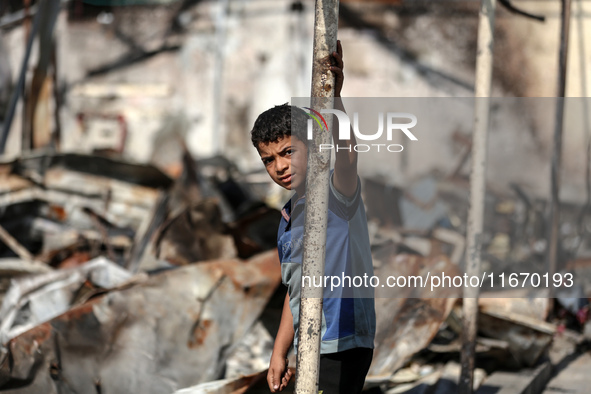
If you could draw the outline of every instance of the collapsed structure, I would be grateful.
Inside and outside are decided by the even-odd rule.
[[[0,384],[8,392],[58,392],[66,388],[80,392],[192,392],[225,392],[259,387],[268,360],[284,294],[275,247],[278,212],[257,201],[246,184],[234,181],[230,164],[222,159],[195,162],[186,151],[182,173],[175,181],[153,167],[133,164],[109,157],[76,155],[30,156],[2,164],[2,241],[0,273],[5,288],[0,311],[0,337],[3,343]],[[424,277],[442,272],[459,274],[464,242],[463,235],[445,224],[454,214],[463,215],[461,193],[447,194],[446,182],[438,181],[435,189],[386,190],[379,180],[365,179],[363,185],[368,204],[375,271],[379,277],[409,275]],[[408,287],[376,300],[377,326],[375,357],[367,380],[369,387],[440,386],[456,373],[451,363],[444,370],[433,367],[456,356],[461,348],[459,340],[461,311],[457,291],[433,294],[432,289]],[[552,305],[547,298],[527,299],[527,292],[500,293],[505,299],[482,297],[477,354],[484,367],[477,383],[500,368],[535,368],[546,358],[556,335],[571,343],[582,343],[585,337],[572,329],[588,327],[585,305],[577,303],[590,295],[588,283],[569,299],[562,299],[566,315],[553,314],[559,325],[546,323]],[[527,234],[534,234],[535,221],[520,223],[512,213],[523,201],[504,198],[493,204],[497,212],[489,222],[508,230],[504,216]],[[486,243],[485,261],[499,262],[523,250],[524,244],[503,243],[499,234]],[[587,277],[588,265],[581,260],[572,264],[581,277]],[[398,206],[388,217],[374,211],[385,204]],[[414,225],[404,227],[405,210],[411,209]],[[521,264],[533,261],[536,242],[529,243],[533,248]],[[428,200],[439,204],[423,205]]]
[[[39,111],[24,110],[31,124],[12,126],[7,157],[0,166],[0,392],[194,393],[232,393],[265,391],[265,373],[283,297],[275,248],[279,213],[265,202],[278,206],[282,196],[267,194],[267,187],[244,153],[249,117],[263,107],[286,101],[287,92],[302,92],[304,45],[311,38],[301,25],[312,16],[297,0],[280,9],[266,9],[253,1],[244,7],[217,8],[213,2],[201,2],[198,7],[166,1],[137,9],[92,6],[71,1],[54,16],[62,47],[91,48],[83,59],[56,56],[65,66],[37,61],[34,88]],[[540,391],[554,375],[553,387],[568,388],[568,360],[578,369],[588,367],[589,305],[591,278],[588,202],[582,202],[578,180],[567,190],[570,201],[562,206],[561,259],[580,281],[578,286],[555,302],[548,294],[536,299],[522,289],[497,296],[489,292],[480,302],[476,384],[485,390]],[[465,165],[471,155],[468,131],[448,129],[449,141],[434,141],[438,155],[419,154],[396,161],[397,174],[385,174],[361,162],[363,191],[368,212],[375,269],[380,276],[413,275],[423,277],[434,272],[461,273],[465,241],[468,195]],[[421,7],[398,10],[387,5],[370,7],[366,13],[359,4],[344,4],[341,14],[349,44],[348,77],[361,93],[370,83],[381,94],[400,88],[409,93],[464,95],[472,91],[462,53],[438,69],[438,56],[450,48],[443,42],[430,60],[419,42],[434,31],[460,39],[470,49],[471,24],[440,22],[441,8],[432,20]],[[409,288],[376,301],[378,323],[375,358],[367,382],[368,390],[391,393],[414,392],[456,392],[459,370],[461,302],[456,292],[438,294]],[[532,183],[515,182],[489,190],[486,201],[486,227],[482,238],[483,268],[492,273],[536,272],[542,265],[546,247],[545,199],[538,197],[546,182],[536,176],[544,162],[548,140],[540,124],[549,122],[539,111],[519,138],[506,134],[492,142],[503,149],[507,140],[524,151],[518,165],[499,166],[504,173],[517,167]],[[519,79],[517,54],[501,74],[501,88],[520,96],[542,87],[530,77]],[[580,176],[582,136],[571,138],[565,168]],[[26,21],[25,11],[1,17],[0,28],[11,28]],[[516,44],[507,18],[500,23],[506,36],[502,50],[507,54]],[[280,13],[285,29],[268,35],[265,18],[275,23]],[[225,155],[202,159],[221,150],[219,141],[230,142]],[[293,42],[293,48],[277,50],[271,43]],[[257,27],[266,33],[246,36],[240,32]],[[284,67],[290,49],[299,60]],[[12,34],[8,46],[21,48]],[[0,71],[6,70],[7,57],[0,59]],[[223,81],[229,100],[221,101]],[[460,18],[472,9],[460,5]],[[21,127],[29,132],[18,142]],[[199,153],[196,162],[188,152]]]

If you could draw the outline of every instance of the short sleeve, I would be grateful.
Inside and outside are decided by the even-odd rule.
[[[329,209],[340,217],[348,221],[354,216],[359,206],[361,199],[361,185],[360,178],[357,176],[357,188],[353,196],[348,197],[339,192],[334,185],[333,176],[334,178],[334,171],[332,171],[330,177],[329,186],[330,184]]]

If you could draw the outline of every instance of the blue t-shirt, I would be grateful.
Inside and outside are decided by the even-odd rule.
[[[325,275],[357,283],[365,274],[370,278],[373,274],[373,268],[365,210],[361,197],[359,180],[356,192],[352,197],[343,196],[334,186],[331,173],[328,211],[325,268]],[[347,285],[330,292],[330,285],[324,291],[322,318],[321,347],[322,354],[339,352],[358,347],[374,348],[375,328],[376,324],[373,289],[365,288],[352,292]],[[289,301],[295,332],[294,345],[297,350],[300,299],[302,278],[301,270],[303,251],[303,244],[305,196],[300,198],[296,195],[284,206],[278,233],[278,249],[283,283],[288,287]]]

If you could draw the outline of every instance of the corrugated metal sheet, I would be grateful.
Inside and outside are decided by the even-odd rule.
[[[99,393],[170,393],[180,388],[218,379],[221,375],[225,359],[233,346],[255,322],[280,280],[280,269],[276,251],[270,251],[248,260],[221,260],[192,265],[160,273],[130,288],[110,292],[72,309],[62,315],[11,340],[7,345],[9,351],[0,362],[0,387],[13,388],[6,393],[56,392]]]
[[[399,288],[396,294],[393,289],[390,293],[383,293],[389,297],[376,299],[376,306],[377,328],[373,361],[367,378],[367,382],[377,382],[386,380],[413,355],[427,347],[451,311],[457,296],[457,289],[447,289],[435,294],[428,288]],[[444,271],[448,275],[459,274],[458,268],[445,257],[429,258],[412,255],[395,255],[395,246],[387,246],[374,254],[374,260],[379,265],[376,269],[376,275],[385,278],[390,275],[419,275],[426,278],[427,272],[433,275]]]

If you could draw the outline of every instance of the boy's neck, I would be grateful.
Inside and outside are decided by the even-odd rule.
[[[295,196],[298,198],[300,198],[304,196],[305,194],[305,187],[300,187],[296,189],[295,190]]]

